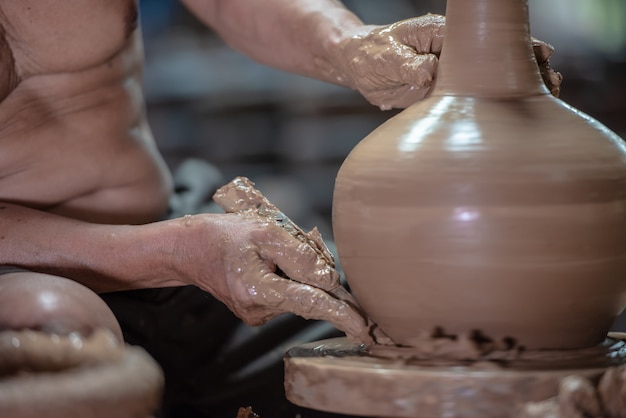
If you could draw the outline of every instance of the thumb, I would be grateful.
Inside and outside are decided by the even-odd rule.
[[[269,231],[269,239],[258,240],[258,249],[261,256],[272,261],[286,276],[292,280],[319,288],[327,291],[331,291],[340,285],[340,275],[326,259],[307,242],[299,240],[280,227],[271,227]]]

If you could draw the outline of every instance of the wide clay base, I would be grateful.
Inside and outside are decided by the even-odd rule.
[[[573,374],[593,379],[598,378],[608,367],[626,363],[626,344],[618,341],[589,350],[533,355],[527,358],[509,362],[504,366],[496,362],[452,363],[432,365],[411,360],[375,357],[368,354],[363,347],[349,342],[346,338],[336,338],[302,345],[289,350],[285,358],[285,388],[287,398],[295,404],[312,409],[355,416],[431,418],[442,417],[479,418],[514,417],[522,404],[531,401],[539,401],[556,396],[560,379]]]

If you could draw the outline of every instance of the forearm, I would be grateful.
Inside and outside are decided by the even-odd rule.
[[[183,284],[176,278],[170,263],[181,223],[167,222],[138,226],[124,225],[106,225],[87,223],[11,204],[0,203],[0,264],[17,266],[35,271],[63,276],[77,281],[98,292],[140,288],[173,286]]]
[[[348,85],[333,63],[332,52],[340,41],[350,34],[356,33],[363,25],[360,19],[344,7],[341,2],[333,0],[318,0],[312,1],[298,0],[184,0],[182,1],[205,23],[216,31],[229,45],[259,62],[272,67],[342,85]]]

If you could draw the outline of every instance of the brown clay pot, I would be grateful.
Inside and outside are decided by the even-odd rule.
[[[383,124],[357,145],[342,165],[336,181],[333,208],[333,226],[339,257],[353,292],[367,313],[400,345],[415,346],[421,334],[439,328],[451,336],[476,331],[493,340],[510,338],[529,349],[563,349],[591,346],[599,343],[626,302],[626,151],[621,139],[595,120],[551,96],[543,84],[530,43],[527,0],[448,0],[446,35],[433,94]]]

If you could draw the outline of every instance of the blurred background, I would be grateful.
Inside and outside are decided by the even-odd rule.
[[[332,193],[335,175],[342,161],[357,142],[398,111],[381,111],[350,90],[263,67],[230,49],[207,28],[200,23],[176,0],[144,0],[140,2],[146,55],[145,88],[150,122],[157,142],[171,168],[175,170],[182,161],[190,157],[207,159],[222,171],[226,182],[239,174],[251,178],[263,192],[292,219],[307,229],[317,224],[326,238],[331,238],[330,221]],[[561,98],[599,120],[626,138],[626,0],[530,0],[531,30],[534,36],[555,46],[552,66],[564,75]],[[445,0],[345,0],[345,4],[367,23],[384,24],[430,12],[444,13]]]

